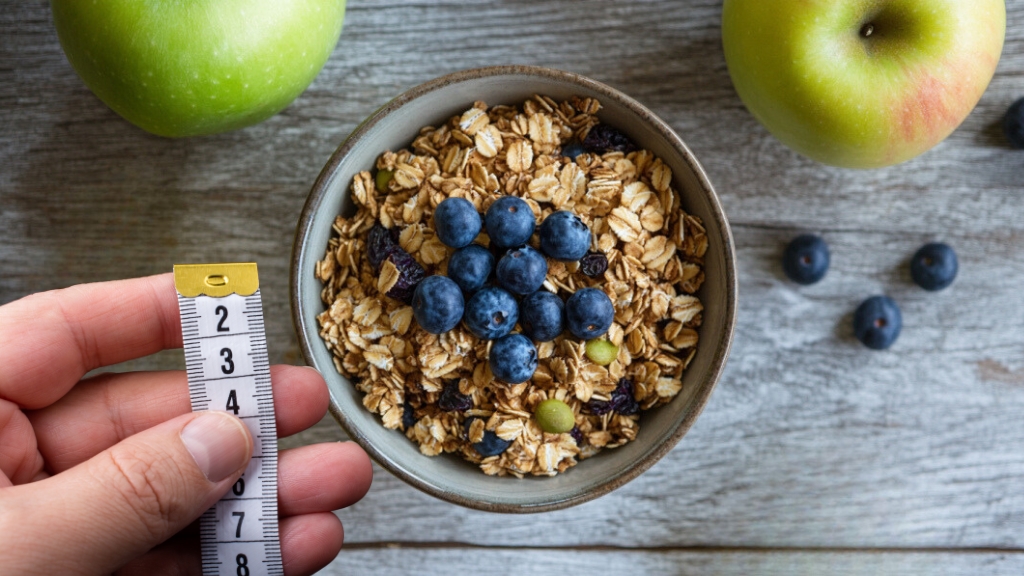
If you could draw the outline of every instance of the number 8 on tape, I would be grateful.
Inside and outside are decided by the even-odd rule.
[[[202,569],[205,576],[246,576],[283,575],[278,528],[276,426],[257,268],[255,263],[174,265],[175,287],[177,291],[192,411],[221,410],[237,415],[248,427],[255,441],[253,456],[241,478],[223,498],[200,518]]]

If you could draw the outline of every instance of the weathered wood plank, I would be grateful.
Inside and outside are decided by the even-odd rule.
[[[294,225],[309,187],[334,148],[369,113],[403,90],[441,74],[470,67],[513,62],[551,66],[585,74],[624,90],[668,121],[698,154],[721,195],[736,232],[741,292],[740,321],[730,366],[704,414],[678,448],[642,477],[607,497],[569,510],[537,516],[496,516],[453,507],[419,493],[379,470],[368,499],[343,512],[349,542],[461,542],[489,546],[707,546],[843,548],[1024,548],[1024,453],[1024,302],[1018,294],[1024,278],[1021,178],[1024,156],[1003,146],[996,124],[1006,106],[1024,91],[1024,5],[1010,2],[1007,46],[996,78],[978,108],[947,142],[915,161],[882,171],[851,171],[827,168],[797,156],[778,143],[746,112],[730,85],[718,37],[720,0],[672,0],[560,2],[530,0],[350,2],[345,31],[332,59],[310,89],[280,115],[258,126],[228,134],[185,140],[153,138],[127,124],[96,100],[69,68],[51,27],[47,1],[0,0],[0,304],[36,291],[78,283],[168,271],[173,262],[245,259],[260,263],[271,355],[278,362],[300,363],[288,309],[287,272]],[[955,573],[1020,574],[1017,554],[760,552],[637,552],[449,549],[373,550],[346,551],[333,566],[364,574],[433,562],[444,565],[510,566],[524,556],[532,569],[617,566],[646,568],[653,573],[805,573],[870,574]],[[872,354],[853,342],[849,316],[860,299],[876,292],[889,292],[904,306],[905,330],[893,352]],[[833,247],[833,268],[823,283],[799,289],[783,280],[778,259],[786,239],[803,230],[821,231]],[[930,296],[910,285],[904,262],[918,245],[936,237],[952,243],[961,255],[962,274],[952,289]],[[342,439],[341,430],[328,419],[283,445]],[[180,353],[172,351],[118,367],[128,369],[179,368]]]
[[[788,551],[739,551],[731,550],[671,551],[649,550],[639,551],[605,550],[486,549],[453,547],[436,549],[378,548],[345,550],[327,567],[319,573],[323,576],[348,574],[373,575],[413,574],[466,574],[483,573],[496,575],[531,574],[636,574],[676,576],[701,576],[709,574],[720,576],[816,576],[826,574],[830,576],[935,576],[973,574],[992,576],[1017,576],[1024,570],[1024,558],[1014,553],[985,552],[971,553]]]

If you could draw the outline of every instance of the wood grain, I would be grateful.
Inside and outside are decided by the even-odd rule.
[[[527,62],[586,74],[631,94],[672,125],[702,160],[734,226],[740,275],[740,315],[732,359],[703,416],[675,450],[642,477],[610,495],[569,510],[535,516],[499,516],[456,508],[421,494],[378,469],[371,495],[341,515],[351,545],[325,573],[409,573],[428,562],[465,571],[481,565],[579,573],[598,570],[700,574],[1020,574],[1024,547],[1024,359],[1024,196],[1021,189],[1024,155],[1006,148],[997,126],[1003,112],[1024,90],[1024,4],[1009,2],[1006,49],[992,85],[965,124],[936,149],[902,166],[872,171],[835,170],[800,157],[777,142],[748,114],[731,87],[719,42],[721,0],[671,0],[559,2],[547,0],[351,1],[342,40],[321,75],[293,105],[264,124],[227,134],[178,141],[153,137],[124,122],[91,95],[64,60],[44,1],[0,0],[0,305],[37,291],[79,283],[169,271],[175,261],[255,260],[260,266],[271,355],[275,362],[301,363],[288,309],[287,272],[295,223],[308,189],[332,151],[366,115],[406,88],[448,72],[483,65]],[[852,339],[851,312],[862,299],[879,292],[892,295],[904,309],[904,332],[891,352],[870,353]],[[822,233],[832,247],[832,268],[823,282],[800,288],[784,280],[778,260],[786,241],[802,230]],[[960,255],[961,275],[949,290],[931,295],[911,285],[906,263],[915,248],[933,238],[951,243]],[[330,418],[283,443],[284,447],[345,437]],[[116,367],[123,370],[179,367],[180,352],[171,351]],[[385,543],[422,543],[422,547],[391,549]]]
[[[894,576],[984,574],[988,576],[1018,576],[1024,567],[1024,560],[1019,554],[994,552],[957,553],[951,552],[929,553],[885,551],[856,553],[828,551],[763,551],[711,549],[695,551],[606,549],[600,550],[422,548],[412,549],[398,547],[345,550],[320,574],[327,576],[348,574],[379,575],[422,573],[466,574],[484,572],[493,576],[531,574],[641,574],[675,576],[747,576],[754,574],[769,576],[876,576]]]

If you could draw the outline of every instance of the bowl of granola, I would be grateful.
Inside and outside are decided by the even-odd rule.
[[[411,89],[376,111],[343,142],[317,178],[301,215],[291,262],[292,313],[305,361],[323,374],[330,390],[332,416],[380,465],[418,489],[462,506],[497,512],[537,512],[567,507],[601,496],[638,476],[673,448],[695,421],[720,377],[730,349],[737,308],[735,259],[730,229],[716,193],[696,158],[670,127],[633,99],[603,84],[572,73],[526,66],[503,66],[457,72]]]

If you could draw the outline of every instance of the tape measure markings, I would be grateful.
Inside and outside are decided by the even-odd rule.
[[[245,423],[254,439],[253,456],[245,471],[230,491],[200,518],[200,534],[203,574],[209,576],[255,576],[283,574],[279,537],[277,490],[277,448],[276,427],[261,298],[255,264],[217,264],[213,265],[174,266],[191,403],[194,411],[212,409],[233,413]]]

